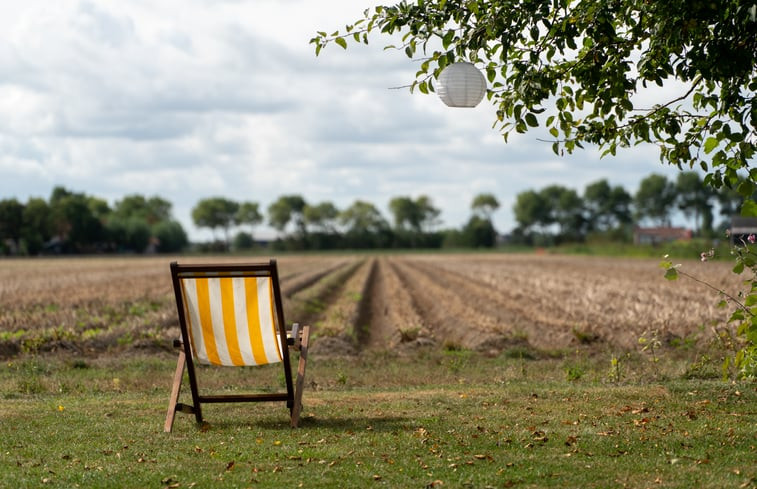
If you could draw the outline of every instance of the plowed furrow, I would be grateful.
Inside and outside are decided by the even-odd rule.
[[[365,316],[363,312],[364,304],[371,299],[365,295],[374,267],[375,260],[362,260],[352,274],[343,282],[338,291],[324,307],[323,313],[315,324],[317,333],[322,336],[342,336],[349,339],[358,348],[361,339],[365,334],[366,326],[363,322]]]
[[[553,310],[534,297],[524,294],[518,289],[507,287],[498,288],[487,282],[466,274],[440,267],[436,264],[423,261],[414,261],[407,264],[423,273],[436,283],[444,284],[445,288],[455,292],[471,308],[478,314],[488,318],[487,323],[494,323],[493,331],[512,337],[526,337],[532,345],[545,348],[550,348],[567,346],[573,338],[572,329],[574,324],[554,314]],[[502,268],[498,283],[507,284],[507,270]]]
[[[322,320],[331,303],[341,294],[346,284],[363,262],[362,260],[342,263],[306,288],[302,288],[292,295],[283,297],[284,312],[288,321],[315,326]]]
[[[394,349],[398,343],[412,341],[422,337],[428,337],[428,331],[425,327],[422,319],[415,309],[410,296],[405,289],[394,268],[384,256],[376,260],[364,297],[366,298],[363,309],[362,324],[369,324],[366,333],[362,339],[362,343],[368,348],[381,349]]]
[[[307,271],[287,275],[281,278],[281,292],[286,297],[290,297],[298,292],[311,286],[328,275],[345,266],[348,262],[342,261],[325,268],[310,267]]]
[[[496,318],[483,314],[477,309],[471,306],[468,300],[456,290],[443,282],[437,280],[407,260],[399,260],[391,264],[416,308],[436,341],[458,344],[467,348],[476,349],[501,341],[502,335]]]

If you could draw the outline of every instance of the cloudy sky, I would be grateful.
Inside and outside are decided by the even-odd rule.
[[[437,97],[393,88],[409,84],[419,67],[402,53],[383,49],[388,40],[375,36],[372,46],[330,47],[316,57],[309,41],[319,29],[331,32],[360,17],[364,9],[379,3],[369,0],[129,0],[109,2],[78,0],[30,0],[0,4],[0,198],[48,198],[55,185],[102,198],[113,204],[128,194],[157,195],[172,203],[174,214],[194,240],[210,238],[210,232],[193,227],[190,209],[202,198],[221,196],[234,200],[258,202],[263,210],[281,195],[299,193],[311,204],[328,201],[343,209],[358,199],[373,202],[389,220],[387,205],[391,197],[428,195],[442,212],[443,227],[459,227],[470,217],[470,204],[476,193],[493,193],[501,203],[494,225],[505,233],[515,225],[511,209],[517,193],[557,183],[582,191],[586,184],[604,178],[635,193],[639,180],[655,171],[675,179],[676,169],[661,165],[655,148],[641,147],[601,160],[593,149],[559,158],[535,134],[517,135],[507,145],[493,128],[494,110],[485,100],[475,109],[448,109]],[[271,234],[266,226],[259,227],[259,235]]]

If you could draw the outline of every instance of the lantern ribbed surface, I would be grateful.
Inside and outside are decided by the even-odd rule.
[[[467,62],[456,62],[446,67],[439,76],[437,89],[437,93],[441,99],[447,106],[454,107],[475,107],[482,99],[486,90],[486,82],[484,77],[480,71],[471,63]]]

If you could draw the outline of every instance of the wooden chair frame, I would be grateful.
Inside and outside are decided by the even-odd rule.
[[[297,427],[299,422],[309,339],[309,326],[300,327],[295,323],[290,331],[286,331],[276,261],[271,259],[268,263],[222,264],[179,264],[173,261],[170,266],[181,334],[181,340],[174,341],[174,346],[181,348],[174,375],[168,409],[164,427],[164,432],[171,432],[176,412],[194,414],[198,424],[203,422],[201,404],[206,403],[225,403],[278,401],[285,402],[290,411],[291,427]],[[279,341],[286,385],[286,392],[270,393],[219,395],[205,395],[201,394],[196,373],[191,344],[185,303],[181,280],[188,279],[225,276],[262,277],[270,277],[271,283],[275,326]],[[187,370],[193,404],[189,405],[178,402],[185,370]],[[290,349],[300,352],[297,372],[296,383],[293,383],[289,354]]]

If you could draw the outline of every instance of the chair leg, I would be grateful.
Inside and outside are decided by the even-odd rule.
[[[186,358],[185,353],[182,349],[179,353],[179,357],[177,363],[177,367],[175,371],[170,399],[166,418],[164,426],[164,432],[171,432],[178,404],[178,400],[181,388],[181,385],[186,364]]]
[[[302,397],[304,386],[304,382],[307,359],[309,339],[309,326],[303,326],[299,353],[300,353],[294,397],[294,404],[291,413],[291,425],[294,429],[298,427],[299,419],[302,408]]]

